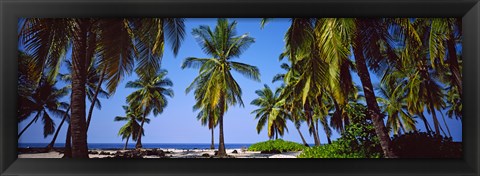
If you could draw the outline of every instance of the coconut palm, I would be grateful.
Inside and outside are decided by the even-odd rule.
[[[379,97],[377,97],[377,101],[378,101],[383,112],[387,114],[387,118],[386,127],[393,132],[394,135],[399,135],[401,130],[404,134],[410,131],[416,131],[416,125],[415,127],[416,122],[410,114],[407,109],[406,100],[406,95],[403,86],[399,85],[395,87],[389,87],[384,84],[379,84],[375,86],[378,93],[379,91]]]
[[[255,99],[249,104],[257,106],[259,108],[254,110],[250,113],[256,114],[255,119],[258,119],[258,123],[256,128],[258,133],[260,133],[264,126],[267,124],[268,132],[267,134],[270,139],[278,139],[278,135],[283,136],[286,129],[288,132],[288,128],[286,126],[286,120],[288,115],[287,111],[283,110],[283,104],[286,104],[279,97],[281,89],[276,89],[275,93],[271,90],[269,86],[265,84],[263,89],[254,92],[259,96]]]
[[[201,109],[198,113],[196,118],[202,122],[200,123],[204,126],[208,126],[211,132],[211,144],[210,149],[215,149],[214,140],[214,129],[218,124],[219,109],[217,108],[211,109],[210,106],[206,106],[200,107],[194,106],[194,111]],[[200,103],[199,106],[201,105],[201,102],[197,102]]]
[[[284,111],[286,111],[288,119],[292,121],[295,125],[296,129],[300,136],[304,145],[309,146],[300,130],[301,124],[306,121],[304,112],[300,110],[302,109],[299,103],[292,97],[295,97],[293,92],[294,87],[290,86],[287,88],[285,84],[289,85],[290,84],[298,79],[298,71],[296,72],[293,71],[291,66],[286,63],[282,63],[280,67],[288,73],[281,73],[277,74],[273,77],[272,82],[273,83],[280,81],[283,81],[281,89],[282,90],[279,96],[284,102],[283,107]],[[282,60],[285,53],[282,53],[279,59]]]
[[[20,104],[21,107],[19,109],[24,109],[28,108],[30,113],[23,116],[19,117],[19,122],[25,120],[34,115],[32,119],[21,131],[18,135],[19,139],[25,131],[34,123],[38,121],[38,119],[42,119],[43,127],[43,134],[45,138],[55,132],[55,124],[52,117],[62,117],[66,114],[65,109],[67,109],[69,105],[65,102],[60,101],[60,99],[68,95],[69,91],[68,87],[61,88],[59,89],[55,87],[55,82],[50,82],[46,77],[42,77],[39,85],[28,99],[29,103],[25,104]],[[27,107],[22,107],[23,106],[29,106]]]
[[[124,110],[126,115],[124,116],[116,116],[113,120],[117,122],[120,121],[127,121],[125,125],[122,126],[119,130],[118,135],[122,136],[122,140],[126,139],[126,144],[125,142],[124,150],[128,149],[127,148],[129,139],[132,138],[133,141],[137,141],[140,127],[139,121],[140,123],[142,120],[142,113],[136,110],[129,106],[121,106]],[[146,118],[145,120],[146,124],[150,122],[150,119]],[[142,128],[142,136],[144,136],[144,131]]]
[[[54,78],[59,69],[60,61],[68,49],[72,49],[72,89],[71,104],[72,158],[88,158],[86,131],[86,124],[85,89],[88,64],[95,54],[100,56],[101,68],[105,68],[106,84],[109,92],[114,92],[119,82],[127,74],[132,73],[134,61],[138,61],[139,65],[138,70],[143,70],[147,67],[158,69],[163,55],[165,34],[170,42],[175,55],[177,54],[180,44],[184,37],[184,19],[175,18],[164,19],[156,18],[132,19],[121,18],[113,19],[82,18],[77,19],[67,18],[58,19],[46,18],[29,18],[21,21],[20,40],[26,50],[30,52],[35,61],[40,67],[36,72],[48,71],[49,79]]]
[[[381,65],[390,59],[397,59],[384,56],[381,48],[385,48],[389,51],[389,43],[388,26],[380,19],[337,19],[329,18],[327,19],[321,19],[316,23],[320,23],[317,36],[320,36],[318,42],[321,52],[328,58],[337,57],[344,58],[353,55],[355,62],[356,70],[361,81],[367,106],[373,122],[377,136],[379,137],[381,146],[385,156],[389,158],[397,157],[393,152],[389,136],[383,122],[383,116],[378,105],[370,76],[369,69],[373,71],[377,71],[381,70]],[[338,45],[339,42],[344,45]],[[351,54],[350,49],[353,51]]]
[[[246,64],[240,62],[232,61],[232,59],[237,58],[254,42],[254,39],[246,34],[240,36],[236,36],[236,22],[229,23],[227,19],[221,18],[217,20],[217,25],[213,31],[209,26],[203,26],[193,29],[192,33],[196,38],[205,53],[213,58],[198,58],[192,57],[186,58],[182,65],[182,68],[199,68],[199,74],[187,89],[187,93],[196,88],[195,95],[203,94],[202,105],[212,108],[218,107],[220,110],[218,121],[219,125],[219,145],[218,156],[222,157],[226,155],[224,143],[223,124],[223,118],[224,114],[228,109],[229,105],[237,105],[244,106],[241,96],[241,89],[229,70],[233,70],[253,80],[259,81],[259,71],[257,67]]]
[[[142,72],[138,71],[137,72],[139,79],[132,81],[127,82],[126,88],[133,88],[138,89],[127,96],[127,101],[134,110],[142,112],[141,122],[138,134],[143,134],[143,127],[148,115],[153,112],[154,116],[163,113],[164,108],[168,105],[167,97],[174,97],[174,92],[170,87],[174,86],[172,82],[169,78],[165,78],[168,72],[164,70],[155,71],[151,69],[151,70]],[[142,135],[138,135],[137,142],[135,148],[142,148],[141,139]]]
[[[105,90],[102,88],[102,84],[105,72],[104,73],[105,69],[104,68],[101,72],[98,67],[98,66],[95,65],[94,60],[92,60],[92,64],[88,67],[87,71],[86,86],[86,93],[87,97],[90,102],[91,105],[88,112],[89,112],[87,118],[87,131],[89,126],[93,112],[93,108],[95,107],[99,109],[102,107],[100,99],[98,99],[99,97],[104,98],[109,98],[110,94]],[[72,64],[71,62],[67,60],[66,63],[67,68],[68,72],[65,74],[60,74],[62,80],[71,85],[72,77],[71,73],[72,71]]]

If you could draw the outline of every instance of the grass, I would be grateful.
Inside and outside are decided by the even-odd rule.
[[[276,139],[278,140],[270,140],[253,144],[248,148],[248,151],[272,151],[276,150],[281,152],[294,151],[301,151],[308,147],[301,144],[294,142],[289,141],[285,141],[281,139]]]

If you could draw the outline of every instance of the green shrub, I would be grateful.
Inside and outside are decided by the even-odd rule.
[[[281,152],[292,151],[301,151],[305,149],[307,147],[301,144],[289,141],[285,141],[281,139],[276,139],[278,140],[270,140],[263,142],[256,143],[251,145],[248,149],[250,151],[272,151],[276,150]]]
[[[361,104],[358,103],[354,104],[349,104],[345,109],[348,113],[350,122],[345,128],[341,136],[338,140],[326,145],[309,148],[305,150],[300,154],[299,158],[378,158],[382,157],[382,152],[378,137],[376,135],[372,120],[367,114],[367,108]]]
[[[370,154],[367,154],[361,151],[356,151],[358,152],[351,151],[351,148],[343,142],[339,141],[335,141],[330,144],[323,145],[305,149],[298,157],[299,158],[379,158],[382,156],[378,153]]]

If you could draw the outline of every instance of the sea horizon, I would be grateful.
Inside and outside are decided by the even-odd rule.
[[[173,149],[210,149],[211,143],[142,143],[143,147],[141,148],[152,148]],[[123,149],[126,143],[88,143],[88,149]],[[45,147],[50,143],[18,143],[18,148],[41,148]],[[253,143],[225,143],[225,149],[233,149],[248,148]],[[56,148],[61,148],[65,146],[65,143],[55,143],[54,146]],[[135,148],[135,142],[127,144],[129,145],[126,147],[130,149]],[[218,149],[218,143],[215,143],[215,148]]]

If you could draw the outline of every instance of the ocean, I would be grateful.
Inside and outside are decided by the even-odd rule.
[[[142,143],[143,148],[153,148],[174,149],[210,149],[210,144],[204,143]],[[89,149],[123,149],[125,143],[89,143],[88,146]],[[49,143],[19,143],[18,146],[20,148],[39,148],[46,147]],[[252,144],[225,144],[225,149],[232,149],[247,148]],[[60,148],[66,145],[63,143],[57,143],[53,146]],[[129,149],[135,148],[135,143],[129,143],[128,146]],[[218,144],[215,144],[215,148],[218,149]]]

